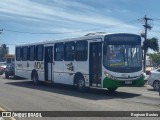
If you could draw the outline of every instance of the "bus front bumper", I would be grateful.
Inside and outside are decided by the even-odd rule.
[[[142,87],[144,84],[144,77],[143,76],[138,79],[136,80],[128,80],[124,81],[118,80],[114,80],[107,77],[103,80],[103,88],[114,88],[126,86],[130,87],[128,86],[133,87]]]

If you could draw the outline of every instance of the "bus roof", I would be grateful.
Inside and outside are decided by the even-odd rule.
[[[60,42],[75,41],[84,40],[91,39],[95,39],[102,38],[103,40],[104,36],[108,35],[121,34],[126,34],[135,35],[137,34],[127,33],[109,33],[101,32],[97,32],[95,33],[89,33],[81,37],[75,38],[70,38],[59,40],[49,40],[38,42],[29,43],[20,45],[16,45],[16,47],[20,46],[33,45],[49,44],[60,43]]]

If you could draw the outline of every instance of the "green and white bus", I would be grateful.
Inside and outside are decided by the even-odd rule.
[[[62,40],[49,41],[33,43],[21,45],[16,46],[15,72],[16,76],[18,76],[30,79],[36,84],[43,81],[54,83],[59,83],[71,85],[76,85],[79,90],[84,91],[86,87],[91,87],[104,88],[110,91],[115,91],[118,87],[125,86],[144,86],[144,78],[142,70],[142,59],[141,38],[139,35],[126,33],[104,34],[94,34],[89,34],[85,36],[79,38],[75,38]]]

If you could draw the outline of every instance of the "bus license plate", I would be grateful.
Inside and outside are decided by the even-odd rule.
[[[132,81],[125,81],[125,84],[132,84]]]

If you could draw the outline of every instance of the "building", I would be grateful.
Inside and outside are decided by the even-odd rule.
[[[8,55],[9,53],[9,47],[6,47],[7,53]],[[2,49],[2,47],[0,47],[0,52]]]
[[[8,54],[4,56],[5,62],[8,63],[14,63],[15,59],[15,55],[11,54]]]

